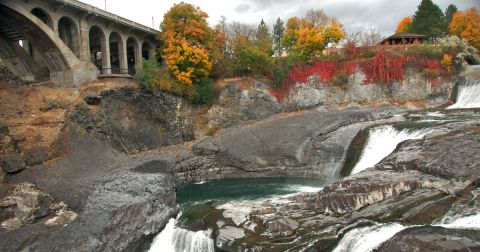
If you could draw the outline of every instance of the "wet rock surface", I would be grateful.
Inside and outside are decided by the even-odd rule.
[[[378,249],[378,251],[398,252],[401,251],[439,251],[443,252],[452,251],[476,251],[480,250],[480,231],[476,230],[467,230],[451,229],[440,227],[425,226],[427,227],[415,227],[406,229],[398,233],[388,241],[382,244]]]

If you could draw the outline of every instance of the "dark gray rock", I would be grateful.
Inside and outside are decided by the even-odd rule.
[[[0,166],[5,173],[15,173],[20,171],[24,169],[26,165],[24,156],[22,154],[18,153],[10,153],[12,154],[7,154],[1,157],[0,158]]]
[[[70,116],[71,121],[75,122],[90,132],[97,134],[110,142],[115,149],[128,153],[134,153],[192,140],[195,138],[193,122],[188,121],[193,110],[189,104],[179,97],[163,93],[152,94],[142,89],[121,89],[117,90],[111,90],[102,92],[97,98],[102,100],[98,103],[87,99],[91,104],[98,106],[98,108],[91,110],[86,104],[78,106]]]
[[[457,134],[444,135],[421,141],[411,141],[404,144],[394,153],[377,165],[376,169],[392,169],[400,171],[403,170],[417,170],[429,174],[447,179],[458,179],[474,181],[480,177],[480,161],[478,157],[480,150],[480,134],[476,133],[455,133]]]
[[[450,229],[439,227],[426,226],[424,227],[415,227],[406,229],[398,233],[392,238],[381,245],[378,249],[379,252],[383,251],[387,252],[414,251],[438,252],[457,251],[480,251],[480,232],[477,230],[466,230]]]
[[[25,151],[24,156],[25,156],[25,160],[27,165],[32,166],[37,165],[42,163],[48,159],[48,150],[46,147],[42,146],[35,146]]]

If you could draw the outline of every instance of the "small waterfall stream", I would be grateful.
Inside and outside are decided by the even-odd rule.
[[[398,144],[406,140],[413,139],[421,139],[431,131],[427,129],[415,130],[410,130],[406,129],[402,130],[398,130],[390,125],[384,125],[370,129],[368,139],[360,158],[358,162],[352,170],[351,174],[355,174],[374,166],[384,158],[394,151]]]
[[[383,243],[391,238],[399,232],[407,228],[416,226],[405,226],[398,223],[391,223],[387,224],[377,224],[372,226],[354,229],[346,233],[333,252],[348,252],[352,251],[359,252],[368,252],[373,251]],[[452,228],[467,229],[480,230],[480,212],[475,213],[477,214],[459,217],[448,222],[450,223],[443,223],[433,224],[433,226],[439,226],[447,228]]]
[[[214,241],[210,238],[211,232],[210,230],[193,232],[182,228],[175,227],[176,220],[172,218],[165,227],[163,231],[158,235],[156,237],[153,242],[149,252],[214,252]]]
[[[456,102],[456,103],[448,107],[447,109],[451,109],[474,108],[480,108],[480,80],[474,80],[472,81],[468,81],[463,84],[464,85],[459,86]]]

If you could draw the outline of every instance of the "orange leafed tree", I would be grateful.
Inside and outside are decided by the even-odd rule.
[[[455,13],[449,26],[449,30],[451,35],[456,35],[466,40],[475,47],[480,50],[480,15],[476,8],[472,8],[466,11],[459,11]]]
[[[160,36],[165,45],[163,49],[163,56],[165,60],[167,68],[173,77],[179,82],[188,86],[196,83],[207,77],[212,67],[213,57],[219,57],[219,53],[213,50],[217,48],[215,35],[213,29],[208,26],[207,19],[208,15],[197,7],[183,2],[176,4],[164,15],[164,19],[161,25],[162,32]]]
[[[409,29],[408,28],[409,25],[412,21],[411,17],[404,17],[399,23],[396,29],[396,33],[405,32]]]

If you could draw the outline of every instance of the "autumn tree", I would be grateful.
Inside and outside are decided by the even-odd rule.
[[[278,17],[273,29],[273,49],[274,55],[279,56],[281,55],[282,51],[282,49],[281,40],[283,36],[285,31],[284,22]]]
[[[285,33],[281,41],[282,46],[288,51],[296,44],[298,36],[298,31],[300,30],[301,24],[301,20],[297,17],[292,17],[287,20],[287,21]]]
[[[412,21],[411,17],[404,17],[399,23],[397,27],[395,32],[398,33],[404,32],[408,31],[409,25],[410,25]]]
[[[374,28],[372,28],[365,32],[361,32],[359,38],[360,36],[360,42],[362,46],[373,46],[379,43],[383,38],[381,34]]]
[[[447,24],[450,24],[452,20],[453,16],[458,10],[458,9],[454,4],[450,4],[447,8],[445,12],[446,20]]]
[[[311,9],[306,12],[304,19],[307,23],[317,28],[321,28],[325,27],[329,25],[331,21],[331,19],[323,10],[319,9]]]
[[[422,0],[416,11],[414,15],[411,23],[408,30],[410,32],[422,34],[426,35],[432,38],[436,38],[441,37],[445,35],[447,30],[447,25],[446,21],[445,16],[440,8],[430,0]]]
[[[302,19],[295,17],[290,18],[287,22],[285,34],[282,40],[282,45],[290,54],[294,54],[302,58],[307,59],[320,55],[322,50],[329,46],[333,46],[339,43],[339,41],[345,38],[345,34],[343,30],[343,25],[334,18],[329,17],[321,10],[309,10]]]
[[[183,2],[173,6],[164,16],[161,26],[162,33],[160,35],[161,40],[165,43],[163,50],[163,56],[168,70],[177,81],[185,85],[191,85],[200,82],[202,79],[207,78],[212,66],[212,59],[209,52],[215,47],[215,35],[213,30],[208,26],[207,19],[208,15],[197,7]]]
[[[332,45],[332,46],[337,45],[340,41],[341,40],[346,38],[345,34],[343,31],[343,25],[334,18],[333,20],[332,18],[331,24],[324,27],[323,30],[322,34],[325,46]]]
[[[476,8],[472,8],[466,11],[459,11],[454,14],[451,22],[449,28],[450,34],[458,36],[466,40],[475,47],[480,50],[480,17],[479,13]]]

